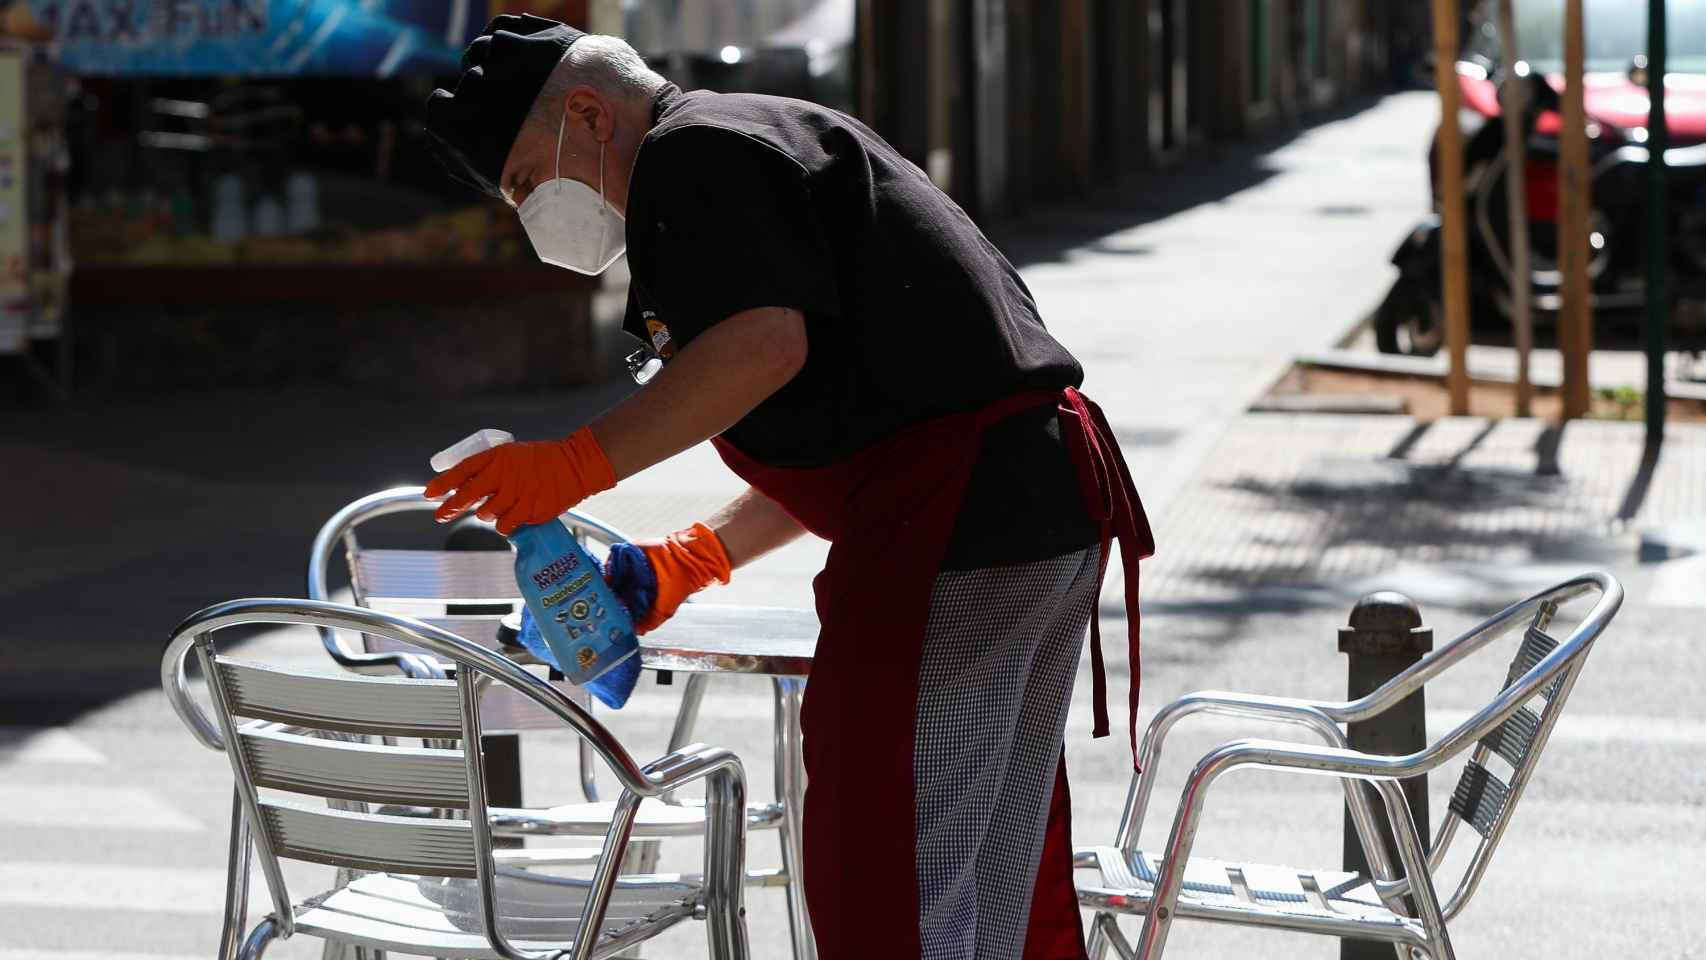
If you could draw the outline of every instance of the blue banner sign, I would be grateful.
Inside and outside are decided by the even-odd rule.
[[[92,75],[270,75],[329,74],[384,77],[401,73],[454,73],[464,44],[484,27],[489,9],[486,0],[22,0],[35,22],[35,32],[48,41],[54,58],[71,72]]]

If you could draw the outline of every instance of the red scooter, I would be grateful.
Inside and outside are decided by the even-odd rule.
[[[1507,166],[1499,92],[1503,83],[1526,83],[1527,166],[1525,180],[1531,259],[1529,277],[1537,344],[1554,339],[1561,300],[1561,276],[1557,268],[1559,193],[1558,137],[1561,127],[1563,0],[1527,0],[1517,6],[1519,63],[1507,67],[1499,61],[1500,42],[1488,3],[1483,4],[1455,70],[1461,94],[1469,223],[1471,317],[1476,338],[1495,342],[1508,333],[1512,284],[1506,192]],[[1626,337],[1633,346],[1646,309],[1647,143],[1648,97],[1644,55],[1645,24],[1635,3],[1589,0],[1587,72],[1583,82],[1592,175],[1589,264],[1598,341],[1614,345]],[[1667,152],[1671,341],[1675,348],[1698,351],[1706,346],[1706,0],[1671,0],[1666,107],[1671,144]],[[1443,342],[1438,214],[1421,222],[1392,257],[1401,274],[1374,316],[1375,341],[1382,352],[1431,356]],[[1434,208],[1439,209],[1436,151],[1430,151]]]

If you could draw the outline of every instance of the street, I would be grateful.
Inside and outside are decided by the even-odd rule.
[[[1438,102],[1424,92],[1376,99],[1278,142],[1217,147],[1095,204],[1040,213],[997,232],[1056,333],[1087,367],[1085,391],[1108,411],[1159,539],[1156,557],[1143,565],[1142,723],[1170,698],[1203,687],[1338,699],[1346,684],[1336,631],[1360,594],[1387,586],[1413,595],[1439,643],[1533,589],[1587,568],[1609,568],[1629,586],[1629,601],[1589,663],[1481,888],[1451,931],[1460,957],[1706,957],[1706,923],[1695,910],[1690,867],[1706,854],[1706,676],[1695,659],[1706,636],[1706,532],[1644,559],[1640,540],[1706,518],[1706,427],[1674,426],[1662,460],[1643,477],[1639,424],[1577,423],[1550,438],[1537,422],[1245,414],[1297,353],[1335,346],[1379,300],[1392,276],[1387,257],[1426,207],[1425,150]],[[425,480],[428,455],[474,428],[497,425],[522,436],[559,435],[626,389],[449,400],[372,397],[314,388],[135,398],[103,408],[6,414],[0,430],[0,526],[23,534],[0,578],[6,663],[0,689],[0,960],[208,956],[217,948],[230,798],[228,761],[193,742],[158,692],[158,652],[175,621],[205,604],[242,595],[300,595],[309,539],[336,507],[371,489]],[[1211,796],[1197,851],[1229,859],[1328,867],[1340,860],[1341,802],[1335,782],[1255,772],[1226,779]],[[1091,740],[1087,663],[1082,669],[1066,738],[1078,844],[1111,844],[1132,763],[1124,731],[1124,607],[1116,585],[1103,593],[1115,734]],[[703,446],[587,502],[583,509],[636,536],[662,533],[704,516],[741,487]],[[701,715],[700,738],[741,753],[755,797],[771,796],[768,687],[745,679],[716,684]],[[805,606],[826,545],[809,538],[768,557],[701,601]],[[1173,928],[1169,957],[1337,957],[1336,942],[1183,922]],[[1289,734],[1208,719],[1178,729],[1143,834],[1151,850],[1164,839],[1180,782],[1196,756],[1230,738]],[[1429,733],[1440,734],[1496,694],[1511,653],[1503,647],[1429,688]],[[599,714],[642,761],[662,753],[679,689],[644,680],[629,708]],[[577,799],[571,736],[532,737],[523,752],[530,805]],[[786,924],[779,893],[748,894],[754,957],[786,956]],[[312,631],[277,630],[243,640],[243,653],[330,667]],[[651,957],[700,956],[703,929],[689,921],[643,951]],[[326,883],[329,868],[287,867],[299,899]],[[1456,766],[1429,782],[1435,823],[1455,785]],[[666,869],[697,870],[695,842],[667,846]],[[320,943],[304,937],[272,946],[275,958],[317,956]],[[754,866],[776,864],[775,837],[750,837]],[[269,909],[257,874],[250,919]],[[49,505],[30,477],[56,478]],[[417,529],[402,540],[430,544],[435,531]]]

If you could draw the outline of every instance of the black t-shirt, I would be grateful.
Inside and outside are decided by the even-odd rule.
[[[631,283],[625,330],[649,342],[666,360],[708,328],[738,312],[759,307],[789,307],[804,314],[809,348],[800,374],[722,435],[744,454],[766,465],[786,467],[830,464],[921,420],[974,409],[1016,392],[1079,385],[1083,372],[1074,357],[1048,333],[1019,274],[964,213],[917,168],[854,118],[808,102],[754,94],[682,93],[671,85],[658,96],[656,122],[637,154],[628,196],[627,238]],[[1039,559],[1083,547],[1096,538],[1051,409],[1008,419],[987,433],[950,547],[947,566],[961,569]]]

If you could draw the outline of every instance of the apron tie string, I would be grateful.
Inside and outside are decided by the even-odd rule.
[[[1106,574],[1113,540],[1118,539],[1123,563],[1131,680],[1129,697],[1130,725],[1134,769],[1137,764],[1137,707],[1140,675],[1139,652],[1139,591],[1138,562],[1154,553],[1154,538],[1120,449],[1100,407],[1071,386],[1065,389],[1057,411],[1073,459],[1086,509],[1101,531],[1096,607],[1091,616],[1091,653],[1094,721],[1093,736],[1100,738],[1109,734],[1105,664],[1100,640],[1099,617],[1101,583]]]

